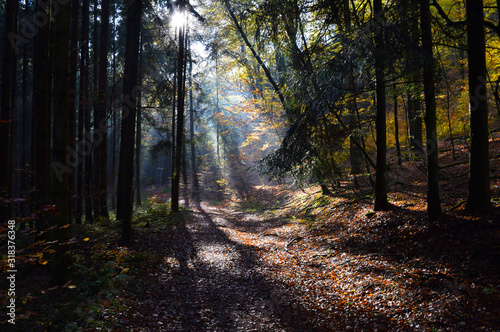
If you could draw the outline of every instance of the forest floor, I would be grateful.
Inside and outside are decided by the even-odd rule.
[[[406,162],[402,169],[392,166],[389,195],[393,209],[385,212],[372,212],[372,199],[363,188],[358,190],[346,182],[330,196],[321,195],[319,188],[293,189],[283,186],[255,187],[250,197],[214,202],[192,203],[179,214],[171,215],[163,203],[164,195],[158,193],[150,199],[148,209],[139,214],[134,224],[134,242],[119,243],[119,226],[103,222],[75,229],[74,265],[73,279],[64,286],[48,288],[49,271],[39,254],[19,266],[17,331],[440,331],[500,331],[500,161],[492,157],[492,209],[476,214],[465,214],[463,201],[467,191],[467,165],[452,159],[449,151],[442,156],[443,171],[441,187],[444,215],[436,222],[429,225],[425,210],[425,170],[422,161]]]

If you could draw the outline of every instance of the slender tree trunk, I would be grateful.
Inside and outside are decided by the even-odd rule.
[[[374,11],[379,27],[375,33],[375,42],[376,46],[375,63],[376,89],[376,147],[377,145],[376,170],[375,198],[374,211],[386,210],[389,206],[387,198],[387,177],[386,154],[386,98],[385,91],[384,62],[383,58],[384,48],[384,13],[381,0],[374,0]]]
[[[197,171],[196,155],[195,146],[194,123],[194,115],[193,92],[193,86],[192,82],[193,78],[192,71],[192,65],[193,61],[190,58],[189,67],[189,97],[190,113],[189,111],[190,117],[190,151],[191,157],[192,183],[192,197],[196,202],[199,198],[199,183]]]
[[[176,140],[176,111],[177,103],[176,105],[177,97],[177,81],[178,79],[177,74],[177,70],[175,70],[173,79],[172,100],[172,122],[171,127],[172,125],[171,134],[171,163],[170,161],[171,166],[170,179],[171,191],[173,187],[173,181],[175,169],[174,169],[176,154],[176,148],[175,144]],[[177,30],[175,38],[177,40]]]
[[[49,204],[50,170],[51,111],[52,85],[50,43],[50,33],[52,26],[52,21],[47,24],[40,27],[36,36],[33,75],[33,125],[34,133],[32,137],[34,146],[34,158],[35,184],[37,189],[35,207],[40,208],[45,205]],[[38,218],[37,229],[45,229],[48,225],[45,218],[42,216]],[[43,11],[49,10],[45,7],[39,7]]]
[[[79,9],[80,5],[79,0],[72,0],[71,7],[70,39],[69,72],[69,142],[72,165],[68,165],[71,169],[69,184],[69,193],[70,197],[69,202],[69,207],[70,219],[72,219],[77,202],[77,199],[72,198],[76,196],[76,181],[75,174],[77,174],[78,166],[78,160],[76,142],[76,123],[77,89],[78,52],[78,35]]]
[[[22,183],[26,194],[26,199],[31,197],[29,188],[31,188],[31,169],[32,165],[31,144],[31,136],[30,129],[31,127],[32,113],[29,108],[30,104],[28,103],[29,79],[29,68],[28,49],[28,45],[26,42],[23,46],[23,59],[22,82],[22,95],[25,96],[22,100],[22,110],[23,116],[22,125],[21,148],[22,152],[21,167],[24,170]],[[26,22],[29,16],[30,9],[29,4],[25,1],[24,16],[24,22]],[[33,210],[29,203],[25,205],[23,214],[28,215]],[[22,229],[26,228],[25,223],[21,224]]]
[[[87,71],[86,77],[83,114],[84,118],[83,120],[84,124],[84,143],[85,149],[83,154],[85,167],[84,174],[85,219],[86,223],[93,223],[94,217],[92,208],[93,198],[93,191],[92,187],[93,181],[93,145],[92,140],[91,109],[92,109],[91,105],[92,101],[91,94],[92,88],[89,69],[90,63],[90,56],[87,48],[87,53],[86,66],[83,70]]]
[[[435,60],[433,56],[433,48],[431,22],[431,16],[429,0],[421,0],[420,5],[421,28],[422,38],[422,45],[429,58],[425,63],[423,71],[424,81],[425,107],[426,107],[425,118],[427,145],[427,208],[429,221],[434,222],[441,214],[441,206],[439,194],[439,175],[438,152],[437,127],[436,121],[435,78]]]
[[[85,122],[85,114],[87,113],[88,101],[87,85],[89,54],[88,49],[89,27],[89,0],[83,0],[82,9],[82,27],[80,45],[81,50],[80,57],[79,98],[78,121],[77,135],[78,137],[77,148],[78,161],[77,184],[77,200],[75,217],[75,221],[78,225],[82,222],[83,210],[83,204],[86,199],[86,192],[87,192],[85,184],[87,166],[86,161],[86,155],[90,153],[91,148],[84,136]]]
[[[137,99],[137,117],[136,126],[137,124],[136,133],[136,144],[135,142],[136,155],[135,159],[136,165],[136,178],[135,176],[136,184],[136,203],[138,206],[142,206],[141,193],[141,155],[142,133],[142,92],[139,88]],[[142,74],[141,70],[142,56],[142,33],[140,38],[139,63],[139,72],[138,76],[139,78],[139,82],[142,82]]]
[[[417,159],[421,158],[423,154],[423,144],[422,131],[423,133],[420,102],[413,92],[408,92],[408,112],[409,116],[410,146],[411,151]]]
[[[9,177],[9,156],[11,120],[11,95],[16,86],[13,80],[13,69],[15,62],[15,52],[14,48],[15,44],[11,43],[12,37],[16,35],[17,31],[17,22],[19,1],[15,0],[6,0],[5,7],[5,32],[3,50],[2,85],[0,120],[0,152],[1,159],[0,164],[0,220],[8,221],[9,215],[9,205],[1,200],[3,198],[9,198],[10,194]]]
[[[483,7],[483,0],[466,0],[468,53],[470,110],[470,129],[471,143],[470,150],[470,167],[469,190],[466,209],[470,211],[475,211],[490,207],[489,146],[488,115],[486,81],[485,42]]]
[[[111,162],[110,182],[111,194],[111,209],[116,212],[116,183],[117,175],[116,158],[118,125],[117,116],[117,111],[115,107],[116,93],[116,42],[115,38],[112,38],[113,60],[113,70],[112,91],[110,100],[111,106],[112,118],[112,122],[111,129],[112,127]],[[113,30],[112,35],[116,34],[116,6],[113,1]]]
[[[52,202],[56,207],[57,214],[54,215],[53,220],[56,227],[54,231],[57,242],[52,279],[52,284],[60,284],[66,282],[69,277],[69,268],[71,264],[71,259],[68,253],[69,228],[64,226],[70,223],[70,216],[68,207],[69,189],[69,172],[64,169],[58,173],[56,165],[65,165],[67,152],[66,149],[69,143],[69,77],[68,73],[69,61],[69,53],[71,2],[66,4],[61,4],[54,23],[54,40],[59,41],[54,44],[53,71],[54,76],[53,85],[55,92],[53,106],[53,154],[52,175],[51,180]]]
[[[398,110],[399,112],[398,105],[398,96],[396,84],[394,84],[393,87],[393,105],[395,129],[395,139],[397,158],[398,164],[401,168],[402,164],[401,149],[400,145],[399,134],[399,129]]]
[[[126,10],[126,38],[125,61],[123,88],[122,120],[120,149],[119,168],[117,191],[117,220],[121,220],[122,224],[122,241],[128,241],[131,237],[131,221],[133,209],[134,140],[135,138],[135,124],[137,108],[138,61],[140,44],[139,39],[141,27],[142,5],[142,0],[133,0],[128,3]]]
[[[95,163],[96,175],[95,173],[96,202],[97,206],[96,211],[99,217],[109,219],[107,197],[107,187],[108,183],[107,174],[108,134],[107,109],[107,103],[108,97],[107,93],[108,85],[108,52],[110,4],[108,0],[101,0],[101,31],[99,51],[99,59],[98,98],[96,110],[94,117],[94,135],[95,153],[96,159]]]
[[[178,212],[179,210],[180,176],[183,156],[182,154],[183,148],[184,114],[184,90],[185,79],[184,75],[185,57],[185,40],[184,42],[186,28],[184,24],[179,30],[179,52],[178,56],[177,79],[178,77],[177,86],[178,95],[177,98],[177,136],[175,144],[176,144],[176,152],[173,177],[172,182],[172,187],[171,208],[173,212]],[[180,12],[184,13],[186,1],[180,1]]]
[[[284,108],[285,106],[285,100],[283,95],[278,85],[273,78],[269,70],[255,50],[244,32],[235,15],[231,8],[228,0],[224,0],[225,5],[232,20],[248,48],[249,48],[255,58],[263,70],[270,83],[278,96]]]

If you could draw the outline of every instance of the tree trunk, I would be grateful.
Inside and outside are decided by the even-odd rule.
[[[70,197],[69,202],[69,207],[70,219],[72,219],[77,202],[77,200],[72,198],[76,196],[76,182],[75,175],[77,172],[79,159],[78,161],[76,142],[76,119],[77,81],[78,59],[78,37],[79,9],[79,0],[72,0],[71,9],[70,38],[69,73],[69,142],[72,165],[68,165],[71,169],[69,183],[69,193]]]
[[[108,51],[110,4],[109,0],[101,0],[101,31],[99,51],[99,76],[98,81],[99,85],[98,92],[98,98],[96,110],[94,117],[94,135],[95,157],[95,171],[96,169],[95,180],[96,198],[95,200],[97,216],[109,219],[107,201],[107,164],[108,142],[107,103],[107,84],[108,76],[107,72],[108,68]]]
[[[177,74],[177,89],[178,93],[177,98],[177,124],[176,151],[172,184],[171,208],[173,212],[178,212],[179,210],[180,176],[182,163],[184,120],[184,96],[185,88],[184,90],[185,78],[184,72],[185,60],[185,35],[186,27],[185,24],[179,29],[179,48]],[[181,1],[179,5],[181,13],[184,13],[186,1]]]
[[[134,149],[135,127],[137,104],[138,67],[139,47],[139,39],[141,27],[142,0],[133,0],[128,3],[126,14],[126,38],[125,61],[123,88],[123,102],[121,135],[117,192],[117,220],[121,220],[122,224],[122,241],[129,241],[131,237],[131,221],[133,209],[133,197]]]
[[[35,183],[37,191],[36,196],[35,207],[40,208],[45,205],[49,204],[50,170],[51,110],[52,80],[50,64],[51,60],[49,49],[50,41],[50,30],[52,26],[52,21],[46,25],[40,27],[36,36],[33,75],[33,125],[34,133],[32,137],[34,146],[34,159]],[[46,219],[42,216],[38,219],[37,228],[42,229],[47,227]],[[48,9],[45,7],[39,7],[44,12]]]
[[[379,28],[375,33],[375,65],[376,87],[376,145],[377,149],[376,164],[375,202],[374,207],[374,211],[386,210],[389,206],[387,198],[387,177],[386,154],[386,102],[385,89],[384,66],[383,54],[384,52],[384,14],[381,0],[374,0],[374,12]]]
[[[70,223],[68,204],[69,192],[69,174],[66,170],[58,171],[55,165],[65,165],[67,152],[66,149],[69,143],[69,77],[68,73],[69,61],[70,20],[71,6],[71,2],[66,4],[61,4],[54,23],[54,40],[59,42],[54,43],[53,54],[53,87],[57,94],[54,94],[53,109],[53,154],[52,175],[51,180],[52,202],[56,207],[57,213],[53,216],[55,239],[57,242],[52,279],[52,284],[61,284],[67,281],[69,277],[69,268],[71,264],[71,259],[68,253],[69,249],[67,243],[70,237],[69,228],[64,226]]]
[[[28,102],[29,98],[22,98],[22,115],[23,113],[21,144],[22,155],[21,164],[24,170],[23,174],[22,185],[26,193],[25,198],[31,198],[30,190],[31,186],[31,169],[32,165],[31,144],[31,135],[30,131],[32,119],[32,113],[29,109],[30,105]],[[28,46],[26,42],[23,46],[22,95],[27,97],[30,90],[29,83],[29,69]],[[29,16],[30,8],[28,3],[25,3],[24,13],[24,23]],[[23,215],[28,215],[32,210],[31,204],[27,203],[23,211]],[[26,228],[26,223],[21,224],[22,229]]]
[[[115,107],[116,93],[116,42],[115,38],[112,38],[113,69],[112,90],[110,98],[112,117],[112,122],[111,126],[112,130],[111,159],[110,186],[111,190],[111,209],[116,212],[116,176],[117,172],[116,161],[118,124],[117,117],[117,112]],[[112,35],[116,34],[116,6],[114,1],[112,5],[113,15],[113,28]]]
[[[192,65],[193,61],[190,58],[189,67],[189,98],[190,112],[189,110],[190,118],[190,148],[191,160],[192,182],[192,197],[196,202],[199,198],[199,183],[197,171],[196,155],[195,146],[194,123],[194,115],[193,92],[193,84]]]
[[[426,107],[425,118],[427,145],[427,209],[429,221],[433,222],[441,215],[441,206],[439,194],[439,175],[438,152],[437,127],[436,120],[435,79],[435,60],[433,56],[433,50],[431,22],[431,16],[429,0],[421,0],[420,5],[421,26],[422,40],[422,46],[427,53],[428,59],[425,59],[423,71],[424,81],[425,107]]]
[[[420,102],[413,92],[408,92],[408,109],[409,125],[410,149],[413,154],[415,158],[420,159],[423,154],[423,141],[422,132],[423,134],[421,111]]]
[[[87,71],[86,75],[84,104],[85,102],[84,111],[84,144],[86,148],[84,155],[85,170],[84,173],[85,211],[85,219],[86,223],[93,223],[94,218],[92,206],[93,201],[93,175],[94,171],[93,166],[93,152],[91,116],[92,93],[92,82],[89,67],[93,64],[95,68],[95,59],[91,60],[88,46],[88,42],[86,39],[87,47],[87,51],[86,68],[82,69]],[[95,38],[96,30],[98,29],[94,29],[93,37],[93,44],[97,43],[97,38]],[[88,32],[86,35],[88,39],[90,39],[90,35]],[[96,27],[95,21],[93,26]],[[95,74],[93,78],[97,78]],[[88,22],[91,20],[88,17]]]
[[[12,36],[16,35],[17,31],[17,22],[19,1],[15,0],[7,0],[5,4],[5,31],[3,51],[4,51],[2,74],[2,91],[1,96],[0,127],[0,156],[2,156],[0,163],[0,220],[7,221],[9,218],[9,205],[2,200],[2,198],[9,198],[10,194],[9,175],[9,157],[11,118],[11,94],[16,85],[13,79],[13,68],[15,64],[15,45],[12,41]]]
[[[469,78],[470,118],[470,167],[469,190],[466,209],[470,211],[475,211],[490,207],[490,188],[489,165],[488,113],[486,83],[485,40],[483,8],[483,0],[466,0],[468,53]]]
[[[395,135],[395,139],[397,158],[398,165],[401,167],[402,165],[401,148],[400,146],[399,133],[398,106],[398,96],[396,84],[394,84],[393,87],[393,107],[394,115]]]
[[[135,142],[136,155],[135,159],[136,165],[136,175],[135,179],[136,183],[136,203],[138,206],[142,206],[141,193],[141,155],[142,133],[142,92],[139,88],[137,99],[137,119],[136,126],[137,124],[136,133],[136,144]],[[140,65],[142,61],[142,37],[140,37],[139,64],[139,72],[138,76],[139,78],[139,82],[142,82],[142,75]]]
[[[79,98],[78,121],[77,135],[78,139],[77,144],[78,167],[77,176],[77,200],[75,217],[75,221],[78,225],[82,222],[83,210],[83,203],[86,198],[85,195],[86,191],[84,183],[86,178],[85,173],[86,168],[85,161],[85,157],[87,153],[90,153],[90,146],[86,145],[87,142],[84,136],[84,123],[88,100],[87,86],[88,66],[89,59],[88,50],[89,26],[89,0],[83,0],[82,9],[82,25],[81,38],[80,69]]]

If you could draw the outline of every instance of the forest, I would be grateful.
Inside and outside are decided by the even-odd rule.
[[[1,0],[0,5],[0,263],[0,330],[12,331],[497,331],[500,324],[500,0]]]

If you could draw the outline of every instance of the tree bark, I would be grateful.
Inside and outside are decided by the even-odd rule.
[[[387,198],[387,177],[386,154],[386,101],[385,88],[384,65],[383,55],[384,51],[384,12],[381,0],[374,0],[373,6],[374,8],[374,14],[377,19],[375,24],[380,28],[375,30],[375,65],[376,87],[376,145],[377,149],[376,162],[375,204],[374,205],[374,211],[387,210],[389,206]]]
[[[185,62],[185,35],[186,27],[185,24],[179,29],[179,41],[178,39],[179,47],[177,74],[177,135],[175,144],[176,146],[176,151],[172,184],[171,208],[173,212],[179,212],[180,177],[183,155],[184,118],[184,103],[185,95],[184,97],[185,88],[184,90],[185,80],[184,70]],[[180,12],[183,13],[185,9],[186,1],[181,1],[179,5],[180,7]]]
[[[142,93],[139,88],[137,99],[137,104],[136,139],[135,148],[136,154],[135,159],[136,167],[136,175],[135,179],[136,185],[136,205],[140,206],[142,205],[141,194],[141,155],[142,133]],[[142,61],[142,37],[140,37],[140,41],[139,60],[138,76],[139,82],[142,82],[142,75],[140,65]]]
[[[78,166],[78,161],[76,141],[76,121],[77,81],[78,59],[78,42],[79,4],[79,0],[72,0],[71,7],[70,37],[69,74],[69,126],[69,145],[71,149],[71,159],[74,164],[70,165],[71,169],[69,183],[69,192],[70,198],[68,203],[69,207],[70,219],[72,219],[75,212],[75,208],[78,200],[73,198],[76,194],[76,181],[75,174],[77,174]]]
[[[396,151],[398,164],[401,168],[402,164],[402,160],[400,143],[399,136],[399,128],[398,111],[399,113],[398,104],[398,94],[396,84],[394,84],[393,87],[393,109],[394,115],[395,135],[395,139]]]
[[[475,211],[490,207],[490,194],[488,120],[487,94],[486,85],[485,38],[483,8],[483,0],[466,0],[467,32],[468,46],[467,44],[469,75],[470,125],[470,168],[469,189],[466,209],[470,211]]]
[[[3,51],[4,51],[2,74],[2,91],[1,96],[0,127],[0,156],[2,156],[0,163],[0,220],[8,221],[9,215],[9,205],[1,200],[3,198],[9,198],[10,194],[9,175],[9,157],[11,118],[11,95],[15,86],[12,75],[15,62],[15,54],[14,45],[11,41],[12,36],[15,36],[17,32],[17,22],[19,1],[15,0],[7,0],[5,4],[5,31]]]
[[[141,27],[142,0],[133,0],[128,2],[126,18],[126,38],[125,61],[123,88],[122,120],[119,165],[119,169],[117,191],[117,220],[121,220],[122,224],[122,241],[129,241],[131,237],[131,221],[133,209],[134,140],[135,136],[135,125],[137,106],[138,63],[139,51],[139,39]]]
[[[51,41],[50,36],[50,30],[53,22],[49,22],[48,24],[40,27],[36,36],[33,75],[33,125],[34,133],[32,137],[34,146],[34,160],[35,184],[37,189],[35,207],[40,208],[49,204],[50,170],[50,150],[51,116],[52,77],[51,74],[51,57],[49,47]],[[47,227],[46,219],[42,216],[38,219],[37,228],[42,229]],[[46,7],[40,7],[40,10],[46,12]]]
[[[191,158],[192,184],[192,197],[196,202],[199,198],[199,183],[197,171],[196,155],[195,146],[194,123],[194,115],[193,92],[193,84],[192,65],[193,61],[190,58],[189,67],[189,102],[190,108],[189,112],[190,116],[190,150]]]
[[[110,4],[109,0],[101,0],[101,33],[99,47],[99,57],[98,98],[96,110],[94,117],[95,167],[96,172],[95,177],[96,198],[95,200],[97,216],[109,219],[107,201],[107,183],[108,185],[107,175],[108,131],[107,116],[107,101],[108,97],[107,92],[108,68],[109,28]]]
[[[54,40],[59,42],[54,43],[53,62],[53,87],[57,94],[54,94],[53,107],[53,122],[52,133],[53,139],[51,189],[52,193],[52,202],[56,207],[56,213],[53,217],[53,223],[56,227],[54,231],[55,239],[57,241],[52,278],[52,284],[61,284],[67,281],[69,277],[69,268],[71,264],[71,259],[68,253],[69,249],[67,243],[70,237],[69,228],[64,226],[70,223],[68,204],[69,192],[69,172],[64,169],[58,171],[57,165],[66,165],[66,149],[69,143],[69,77],[68,73],[69,63],[70,18],[71,8],[71,2],[65,4],[61,4],[54,23]]]
[[[425,112],[425,119],[427,143],[427,209],[429,221],[434,222],[441,214],[441,205],[439,193],[439,174],[438,151],[437,129],[436,118],[435,81],[435,60],[433,56],[433,48],[431,22],[431,16],[429,0],[421,0],[420,6],[422,45],[427,54],[428,58],[424,62],[423,74],[424,78]]]

